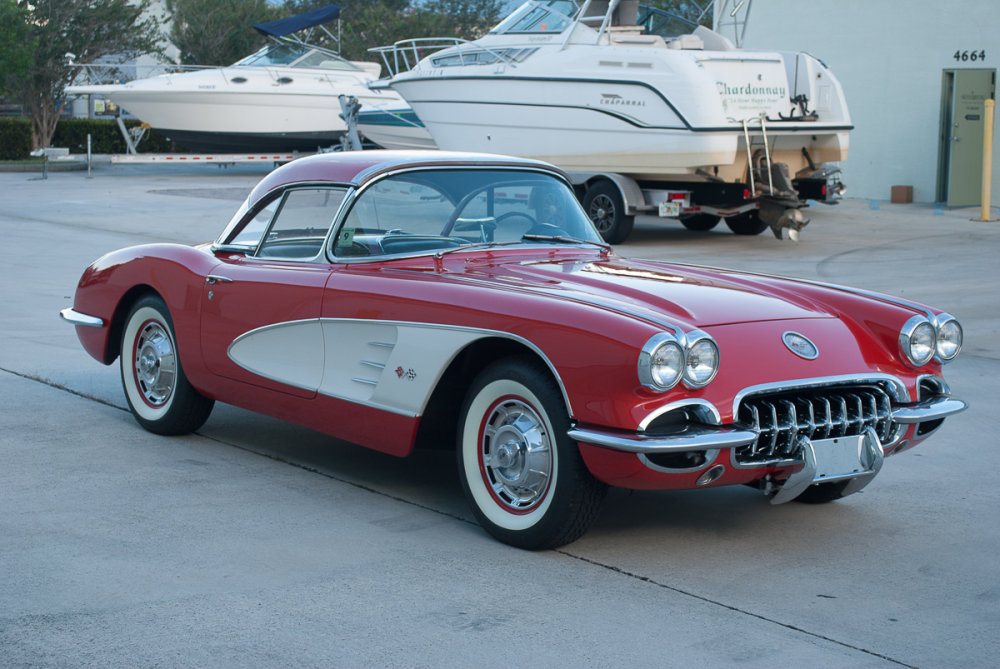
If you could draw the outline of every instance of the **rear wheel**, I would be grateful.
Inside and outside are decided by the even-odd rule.
[[[192,387],[185,376],[179,357],[171,318],[163,300],[157,296],[146,296],[138,301],[129,312],[122,335],[120,362],[123,386],[130,409],[137,421],[147,430],[161,435],[174,435],[190,433],[203,425],[214,405],[214,401],[205,397]]]
[[[596,182],[587,189],[583,201],[583,207],[605,241],[611,244],[617,244],[623,242],[630,234],[634,225],[634,216],[626,216],[624,203],[619,189],[612,183],[606,180]]]
[[[764,231],[767,227],[767,223],[762,220],[758,210],[751,210],[725,219],[727,225],[733,233],[740,235],[757,235]]]
[[[683,226],[689,230],[701,232],[708,231],[714,228],[720,222],[720,217],[715,215],[700,213],[702,214],[688,214],[680,216],[680,220]]]
[[[459,428],[458,466],[462,487],[480,524],[497,539],[513,546],[534,550],[553,548],[573,541],[583,535],[595,519],[607,487],[594,479],[583,462],[577,446],[567,435],[569,419],[561,393],[545,371],[530,360],[514,358],[493,363],[474,380],[463,406]]]

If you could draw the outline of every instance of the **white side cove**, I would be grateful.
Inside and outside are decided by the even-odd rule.
[[[410,417],[421,415],[439,379],[458,351],[477,339],[498,336],[519,341],[542,355],[538,349],[522,338],[507,333],[431,324],[341,319],[313,319],[265,326],[243,334],[230,345],[228,355],[240,367],[270,380]],[[546,360],[555,374],[554,367]]]

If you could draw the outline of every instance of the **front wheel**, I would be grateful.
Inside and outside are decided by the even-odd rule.
[[[582,204],[588,216],[593,222],[603,239],[610,244],[617,244],[623,242],[630,234],[634,225],[634,216],[626,216],[624,202],[618,188],[612,183],[608,181],[598,181],[587,189]]]
[[[178,353],[172,321],[165,303],[157,296],[148,296],[141,299],[132,307],[126,320],[122,338],[120,360],[122,380],[127,402],[136,420],[146,429],[157,434],[172,435],[187,434],[201,427],[207,419],[214,405],[214,400],[205,397],[192,387],[185,376]]]
[[[529,360],[516,358],[497,362],[485,369],[475,380],[463,405],[458,436],[458,468],[463,489],[478,521],[494,537],[507,544],[531,550],[554,548],[571,542],[583,535],[595,519],[607,487],[595,479],[586,468],[576,444],[567,435],[569,421],[562,395],[544,369]]]

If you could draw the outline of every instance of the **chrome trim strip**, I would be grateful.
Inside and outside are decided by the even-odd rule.
[[[701,422],[711,425],[721,425],[721,415],[716,407],[706,400],[699,398],[692,398],[674,402],[660,407],[645,417],[638,426],[639,433],[645,431],[653,421],[665,414],[676,410],[687,409],[696,414]]]
[[[105,323],[103,319],[78,312],[71,308],[66,308],[60,311],[61,318],[71,324],[76,326],[93,327],[97,328],[104,327]]]
[[[378,386],[378,381],[356,377],[352,377],[352,381],[359,383],[375,386]]]
[[[646,436],[636,433],[621,433],[589,428],[571,428],[566,434],[573,440],[610,449],[634,453],[671,453],[714,449],[733,448],[749,444],[757,438],[757,434],[747,430],[697,425],[692,425],[684,432],[676,435],[660,436]]]
[[[937,396],[911,405],[899,407],[892,412],[892,420],[899,424],[910,424],[941,419],[961,412],[969,407],[965,402],[948,396]]]

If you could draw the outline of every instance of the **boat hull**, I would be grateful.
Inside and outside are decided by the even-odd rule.
[[[363,109],[358,115],[358,129],[365,138],[383,148],[395,150],[408,150],[433,149],[438,147],[430,134],[412,109],[405,106],[393,109]]]
[[[346,131],[339,99],[340,95],[355,97],[363,105],[400,104],[400,96],[390,91],[368,90],[363,73],[356,75],[305,74],[299,71],[270,70],[258,72],[236,67],[156,77],[117,85],[76,86],[67,88],[69,94],[103,96],[159,132],[189,149],[200,151],[312,151],[335,144]]]
[[[653,177],[690,174],[701,167],[716,166],[735,177],[746,170],[747,154],[742,125],[718,117],[709,125],[693,123],[679,110],[699,105],[699,100],[669,98],[648,83],[637,81],[484,76],[460,78],[459,77],[396,78],[391,86],[404,97],[428,129],[439,147],[445,150],[485,151],[545,160],[568,170],[611,172]],[[804,122],[767,125],[773,159],[784,159],[796,170],[803,161],[802,148],[808,149],[815,162],[835,162],[846,158],[849,127]],[[454,97],[460,89],[461,99]]]

